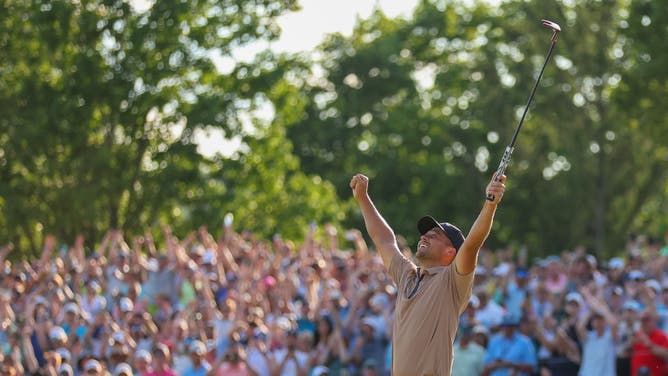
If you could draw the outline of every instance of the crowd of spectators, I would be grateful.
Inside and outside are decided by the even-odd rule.
[[[394,301],[397,291],[375,252],[369,251],[361,233],[355,229],[345,234],[350,250],[340,246],[333,226],[322,227],[323,241],[315,241],[316,226],[312,226],[303,242],[296,245],[277,236],[270,240],[259,239],[249,232],[236,233],[228,224],[217,241],[205,227],[179,240],[168,227],[162,227],[163,244],[159,249],[150,235],[125,240],[120,231],[109,231],[94,251],[85,252],[83,236],[79,236],[72,247],[58,248],[55,237],[46,236],[41,257],[33,262],[8,262],[11,245],[0,248],[1,281],[0,286],[0,375],[109,376],[213,376],[242,375],[279,376],[389,375]],[[634,236],[616,258],[601,261],[579,248],[538,260],[530,260],[526,251],[482,249],[470,303],[462,315],[455,348],[453,375],[657,375],[668,373],[668,275],[668,247],[658,240]],[[400,236],[404,253],[411,258],[410,249]]]

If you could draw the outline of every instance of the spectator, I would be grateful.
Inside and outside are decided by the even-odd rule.
[[[309,355],[300,351],[297,347],[297,341],[298,333],[296,329],[291,329],[284,333],[284,346],[273,351],[272,356],[273,361],[271,364],[273,374],[284,376],[288,376],[302,374],[307,372],[309,365]]]
[[[129,364],[125,363],[119,363],[114,369],[113,376],[134,376],[133,370],[132,369]]]
[[[578,320],[577,331],[578,337],[583,344],[582,356],[582,360],[579,372],[580,376],[594,375],[605,376],[616,376],[615,343],[617,339],[617,320],[610,311],[604,301],[594,296],[588,287],[581,287],[581,294],[585,299],[591,311],[589,311]],[[586,327],[590,320],[591,330],[587,331]]]
[[[477,376],[481,374],[483,370],[486,353],[486,349],[472,340],[473,334],[473,327],[469,326],[460,326],[459,338],[454,347],[454,358],[452,372],[453,375],[462,376]]]
[[[377,362],[373,359],[368,359],[362,364],[361,371],[361,376],[379,376],[381,375],[379,367]]]
[[[332,373],[337,372],[349,361],[349,354],[343,339],[341,329],[337,327],[333,319],[328,315],[322,315],[318,321],[316,337],[316,347],[313,358],[316,365],[324,365],[328,367]]]
[[[552,316],[554,312],[554,305],[550,298],[549,292],[547,288],[544,284],[539,284],[534,291],[530,298],[531,314],[537,320],[537,324],[541,324],[543,320],[547,317]]]
[[[476,309],[475,316],[476,322],[481,324],[490,329],[495,328],[500,325],[506,311],[498,304],[494,301],[489,299],[487,293],[481,290],[477,295],[478,301],[478,308]]]
[[[366,317],[361,321],[361,325],[356,339],[354,342],[351,353],[351,361],[357,368],[362,369],[362,365],[369,360],[372,360],[376,366],[383,364],[383,361],[387,344],[387,339],[383,336],[379,336],[376,332],[377,321],[370,317]]]
[[[639,317],[640,305],[634,301],[631,300],[624,303],[617,336],[618,340],[616,350],[617,353],[616,362],[617,375],[630,375],[631,371],[631,362],[630,364],[632,342],[635,337],[635,333],[640,330],[640,324]]]
[[[489,339],[490,333],[489,329],[482,325],[475,325],[473,328],[473,333],[472,342],[474,342],[486,350],[488,346]]]
[[[205,376],[212,368],[210,364],[205,360],[205,356],[207,352],[206,345],[202,342],[198,340],[195,340],[190,343],[189,348],[189,352],[191,363],[190,367],[185,370],[180,376]]]
[[[558,256],[550,256],[545,261],[547,265],[546,270],[547,277],[546,278],[545,285],[547,289],[551,294],[556,295],[565,292],[568,282],[568,278],[564,272],[563,272],[561,260]]]
[[[650,376],[654,376],[665,375],[668,371],[667,363],[668,355],[668,336],[657,328],[657,318],[656,313],[649,309],[641,313],[640,320],[641,324],[633,339],[631,353],[631,375],[637,375],[646,374]]]
[[[536,370],[537,363],[535,349],[530,339],[516,331],[519,320],[509,315],[505,315],[501,323],[501,331],[491,339],[486,353],[485,364],[482,375],[487,376],[503,376],[507,375],[528,376]]]
[[[152,364],[152,357],[150,352],[144,349],[140,349],[135,353],[134,362],[134,367],[139,376],[147,376],[152,370],[151,366]]]
[[[147,373],[147,376],[176,376],[177,374],[173,371],[169,365],[170,363],[170,352],[167,346],[163,344],[159,343],[154,347],[153,352],[153,363],[152,370]]]
[[[227,353],[216,362],[207,376],[249,376],[253,375],[252,371],[247,367],[246,358],[246,353],[244,349],[241,345],[235,343],[228,348]]]
[[[111,376],[130,365],[135,376],[155,375],[157,361],[149,351],[163,345],[168,353],[163,371],[181,375],[194,367],[189,345],[199,341],[205,348],[202,363],[217,364],[210,373],[227,372],[268,376],[279,364],[277,355],[286,350],[288,329],[303,325],[294,342],[297,358],[307,358],[302,371],[306,376],[327,369],[330,375],[387,373],[391,364],[393,309],[397,294],[376,253],[368,252],[360,234],[350,238],[356,249],[349,253],[339,250],[333,229],[325,228],[327,244],[320,244],[314,236],[315,226],[301,247],[279,239],[271,242],[276,252],[269,251],[270,243],[248,232],[237,234],[228,226],[217,243],[204,227],[180,241],[165,227],[166,243],[164,252],[158,252],[149,235],[136,238],[130,251],[120,232],[110,231],[96,251],[85,257],[82,237],[78,236],[73,249],[53,256],[55,238],[46,238],[42,255],[37,261],[13,263],[6,260],[8,246],[0,247],[0,267],[4,267],[5,276],[0,282],[0,375],[46,374],[86,376],[84,369],[89,365],[91,375]],[[658,331],[668,323],[665,256],[657,255],[651,265],[643,262],[643,255],[658,254],[658,250],[638,236],[627,262],[622,258],[610,259],[602,275],[582,247],[539,262],[525,275],[517,276],[521,259],[515,262],[510,246],[503,249],[499,258],[496,251],[484,250],[480,255],[485,270],[476,267],[475,293],[459,322],[470,336],[465,351],[477,346],[487,347],[490,329],[479,323],[475,306],[494,306],[490,295],[507,274],[510,286],[518,281],[526,286],[522,305],[503,298],[500,311],[520,311],[524,316],[514,333],[535,339],[540,370],[553,376],[566,375],[584,374],[604,374],[598,366],[609,363],[610,336],[614,337],[612,315],[617,322],[617,375],[631,375],[631,358],[642,359],[643,334],[638,312],[653,311]],[[584,269],[572,286],[582,293],[553,293],[548,287],[548,265],[563,266],[571,261]],[[183,288],[148,299],[147,284],[152,272],[158,272],[158,258],[162,254],[176,277],[172,284],[190,285],[191,291]],[[466,337],[462,334],[455,345],[455,375],[460,373],[458,364]],[[225,358],[234,346],[245,360],[234,365]],[[375,341],[381,343],[381,357],[365,355],[369,347],[376,346]],[[408,249],[401,237],[396,237],[401,250]],[[109,294],[113,285],[121,286],[116,294]],[[317,361],[320,354],[327,353],[322,362]]]
[[[102,365],[98,360],[94,359],[89,359],[84,363],[83,368],[84,374],[87,376],[102,376],[104,371]]]
[[[499,292],[504,306],[507,313],[515,317],[521,317],[523,314],[523,307],[528,291],[529,272],[523,268],[518,268],[511,276],[510,272],[507,277],[503,279],[505,283],[501,287]],[[510,269],[515,269],[514,267]]]

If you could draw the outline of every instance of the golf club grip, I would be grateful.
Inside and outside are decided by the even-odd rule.
[[[494,201],[495,197],[495,196],[491,194],[487,194],[486,197],[487,201]],[[494,178],[494,181],[498,181],[498,171]]]
[[[511,158],[514,147],[513,145],[508,145],[505,150],[496,172],[494,176],[494,181],[498,181],[500,176],[504,175]],[[491,194],[486,194],[486,199],[489,201],[494,201],[495,196]]]

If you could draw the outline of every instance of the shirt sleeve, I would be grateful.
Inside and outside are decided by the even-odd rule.
[[[459,313],[461,315],[465,309],[471,296],[474,276],[474,271],[465,275],[460,274],[456,269],[456,263],[453,261],[449,267],[450,278],[452,282],[452,294]]]
[[[527,338],[525,341],[526,350],[523,354],[524,356],[523,363],[528,364],[530,364],[535,367],[537,366],[537,361],[536,350],[532,342]]]
[[[404,281],[403,280],[409,270],[413,269],[414,271],[417,267],[413,263],[400,253],[396,253],[393,257],[390,263],[390,267],[388,269],[390,276],[396,285],[398,291],[401,291],[400,287]]]
[[[485,365],[491,363],[498,358],[499,358],[499,354],[497,354],[497,342],[496,337],[493,337],[490,341],[488,347],[484,361]]]

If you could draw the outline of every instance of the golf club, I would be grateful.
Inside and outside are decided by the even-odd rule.
[[[498,180],[498,177],[504,174],[507,167],[510,161],[511,157],[517,137],[536,91],[538,85],[542,77],[543,73],[550,58],[557,40],[557,36],[562,31],[558,24],[548,20],[541,20],[542,24],[553,31],[550,48],[548,52],[541,70],[538,76],[528,99],[528,100],[510,143],[506,148],[495,175],[495,180]],[[487,200],[491,201],[495,200],[493,195],[486,195]]]

